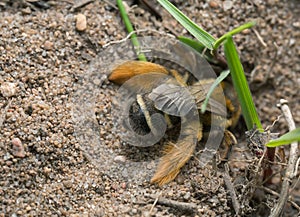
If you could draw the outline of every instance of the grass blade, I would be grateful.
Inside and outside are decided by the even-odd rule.
[[[207,32],[201,28],[191,20],[178,9],[172,4],[167,0],[158,0],[158,1],[174,18],[189,32],[206,47],[210,50],[214,49],[213,48],[213,44],[215,43],[216,39],[211,35]]]
[[[243,68],[241,63],[235,46],[232,37],[228,36],[224,44],[224,48],[225,54],[231,74],[232,79],[234,87],[237,93],[239,101],[241,105],[242,111],[248,130],[253,129],[254,125],[262,132],[262,126],[254,105],[247,81],[244,72]]]
[[[216,50],[220,46],[223,41],[225,41],[228,36],[232,36],[239,33],[244,30],[252,27],[256,24],[253,20],[252,22],[249,22],[232,30],[229,32],[228,32],[215,41],[214,46],[213,44],[213,49]]]
[[[283,135],[279,138],[274,140],[269,141],[266,145],[268,147],[275,147],[292,143],[293,142],[298,141],[299,143],[300,139],[300,128],[297,128]]]
[[[199,54],[204,56],[205,59],[211,63],[216,64],[218,64],[218,62],[213,55],[211,51],[207,49],[204,45],[197,40],[192,39],[187,37],[181,36],[176,37],[183,43],[187,45],[196,50]]]
[[[147,61],[147,60],[144,54],[139,52],[140,44],[135,33],[132,33],[134,30],[132,25],[128,16],[125,8],[123,4],[122,0],[117,0],[117,4],[120,11],[121,16],[127,30],[129,34],[131,33],[131,39],[132,43],[134,46],[137,55],[139,60],[143,61]]]
[[[201,108],[201,113],[204,113],[206,109],[208,102],[209,99],[215,88],[227,77],[230,72],[230,70],[226,70],[222,72],[217,78],[214,82],[212,86],[210,88],[206,96],[205,100],[202,105]]]
[[[197,52],[201,54],[205,51],[206,47],[201,43],[200,42],[187,37],[181,36],[177,36],[178,40],[187,45],[191,47],[197,51]]]

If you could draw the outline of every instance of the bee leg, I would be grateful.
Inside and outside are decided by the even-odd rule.
[[[165,151],[166,154],[161,158],[157,168],[157,170],[151,180],[151,183],[156,183],[160,186],[165,184],[175,179],[178,174],[179,174],[180,170],[187,162],[190,159],[194,152],[197,142],[190,142],[195,139],[195,135],[188,130],[183,135],[187,135],[175,144],[173,143],[169,143],[166,148]],[[202,137],[202,133],[197,135],[199,141]],[[202,132],[202,126],[200,123],[200,132]],[[193,126],[193,124],[190,125]]]
[[[231,116],[227,121],[226,125],[227,129],[229,127],[234,127],[236,126],[239,119],[241,115],[241,108],[239,105],[237,109],[233,111]]]
[[[231,84],[230,86],[229,83],[225,82],[223,82],[221,83],[224,93],[225,97],[226,107],[231,116],[227,121],[226,128],[231,127],[235,127],[238,121],[241,114],[241,108],[237,100],[237,96]]]
[[[186,76],[184,77],[181,75],[175,70],[170,70],[171,75],[178,81],[181,86],[187,86],[186,81],[187,83],[187,79]]]
[[[220,150],[220,157],[222,161],[227,160],[229,157],[232,147],[232,146],[237,144],[237,141],[235,137],[229,130],[225,130],[223,140],[221,146],[223,149],[224,150]]]

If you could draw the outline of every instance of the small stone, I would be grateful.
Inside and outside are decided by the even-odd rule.
[[[107,43],[103,40],[99,40],[101,41],[98,41],[98,44],[102,46],[103,46]]]
[[[184,176],[180,174],[176,177],[177,184],[178,183],[179,184],[183,184],[185,179],[184,180]]]
[[[42,52],[42,57],[46,57],[47,56],[47,52],[45,51]]]
[[[48,175],[49,175],[50,171],[51,173],[51,168],[47,167],[43,167],[45,168],[43,169],[45,174]]]
[[[51,50],[52,50],[53,46],[53,43],[47,40],[48,41],[45,41],[44,45],[44,49],[48,51]]]
[[[32,13],[30,12],[32,12],[30,7],[27,7],[21,10],[23,14],[27,15],[30,14]]]
[[[125,163],[126,159],[126,157],[121,155],[119,155],[114,158],[114,162],[119,163],[123,163],[121,164]]]
[[[7,162],[6,160],[6,165],[10,167],[13,163],[13,162],[8,160]]]
[[[30,170],[27,172],[31,175],[36,175],[37,172],[34,170]]]
[[[209,6],[212,8],[218,8],[219,6],[217,2],[212,0],[209,2]]]
[[[86,17],[84,14],[78,14],[76,17],[76,29],[79,31],[83,31],[85,30],[87,26],[87,22]]]
[[[71,182],[73,181],[67,180],[63,182],[63,184],[66,188],[70,189],[71,188],[73,183]]]
[[[251,33],[250,29],[244,29],[241,33],[245,35],[250,34]]]
[[[135,208],[134,207],[131,211],[132,214],[137,214],[138,212],[139,211]]]
[[[295,22],[291,25],[293,25],[293,27],[300,28],[300,22]]]
[[[25,152],[24,147],[20,139],[18,138],[13,138],[11,142],[13,147],[12,146],[13,150],[12,154],[16,157],[24,158],[25,156]]]
[[[124,181],[122,184],[121,182],[121,187],[122,189],[126,189],[127,185]]]
[[[15,83],[9,82],[5,82],[0,86],[0,90],[1,94],[5,97],[11,97],[15,95],[17,91],[17,88]]]
[[[223,4],[224,11],[231,9],[233,6],[233,2],[228,0],[226,1],[224,1]]]
[[[190,192],[187,192],[184,196],[183,198],[186,200],[189,200],[191,195]]]

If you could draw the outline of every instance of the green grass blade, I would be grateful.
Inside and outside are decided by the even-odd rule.
[[[198,53],[202,54],[202,52],[207,48],[200,42],[187,37],[181,36],[176,37],[178,38],[178,40],[187,45],[191,47],[197,51]]]
[[[221,44],[224,40],[225,41],[228,36],[232,36],[239,33],[244,30],[252,27],[256,24],[253,20],[252,22],[249,22],[238,27],[225,34],[216,40],[213,46],[214,51],[215,50],[218,49],[218,48]]]
[[[204,113],[206,109],[208,102],[209,99],[215,88],[227,77],[230,72],[230,70],[226,70],[222,72],[217,78],[214,82],[212,86],[210,88],[207,94],[204,102],[201,107],[201,113]]]
[[[279,138],[274,140],[269,141],[266,145],[268,147],[277,147],[283,145],[289,144],[293,142],[300,141],[300,128],[297,128],[283,135]]]
[[[243,68],[241,63],[235,46],[233,40],[231,36],[228,36],[224,44],[224,48],[225,54],[231,74],[232,80],[233,80],[233,84],[238,96],[239,101],[241,105],[242,111],[248,130],[253,129],[254,125],[256,125],[258,129],[262,131],[262,128],[261,123],[255,108],[246,78],[244,72]]]
[[[207,61],[214,64],[218,64],[218,62],[212,54],[213,53],[209,50],[201,43],[197,40],[192,39],[187,37],[181,36],[177,36],[178,40],[194,49],[201,55],[203,55]]]
[[[192,21],[178,9],[172,4],[167,0],[158,0],[158,1],[174,18],[189,32],[206,47],[210,50],[214,49],[213,48],[213,44],[214,44],[216,40],[215,38]]]
[[[140,49],[140,44],[135,33],[133,33],[131,32],[134,32],[134,30],[129,18],[126,12],[126,10],[123,4],[122,0],[117,0],[117,4],[120,11],[121,16],[126,28],[129,34],[130,33],[132,33],[131,36],[131,39],[132,43],[134,46],[139,60],[143,61],[147,61],[147,60],[144,54],[140,52],[139,47]]]

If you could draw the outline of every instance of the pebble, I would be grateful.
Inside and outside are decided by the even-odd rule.
[[[219,6],[217,2],[213,0],[212,0],[209,2],[209,6],[212,8],[218,8]]]
[[[189,200],[191,196],[191,194],[192,193],[188,192],[182,197],[186,200]]]
[[[45,40],[44,46],[45,50],[47,50],[48,51],[53,49],[53,42],[47,40],[46,42]]]
[[[122,189],[126,189],[127,185],[124,181],[122,184],[121,182],[121,187]]]
[[[43,170],[46,175],[49,175],[50,171],[51,173],[51,168],[47,167],[46,168],[45,166]]]
[[[300,28],[300,22],[295,22],[291,25],[293,25],[293,27]]]
[[[32,12],[30,7],[27,7],[21,10],[22,12],[23,13],[27,15],[31,14],[31,12]]]
[[[17,88],[15,83],[9,82],[5,82],[0,86],[0,90],[1,94],[5,97],[11,97],[15,95],[17,91]]]
[[[76,17],[76,30],[81,31],[82,31],[86,30],[87,24],[86,16],[83,14],[78,14]]]
[[[123,163],[121,164],[125,163],[126,159],[126,157],[121,155],[119,155],[114,158],[114,162],[119,163]]]
[[[229,10],[233,7],[233,2],[231,1],[224,1],[223,3],[223,7],[224,11]]]
[[[12,154],[16,157],[24,158],[25,156],[25,152],[24,147],[20,139],[18,138],[13,138],[11,142],[13,147],[12,146],[13,151]]]
[[[73,181],[67,180],[63,182],[63,184],[67,189],[68,187],[68,189],[72,187],[73,183],[71,182]]]

